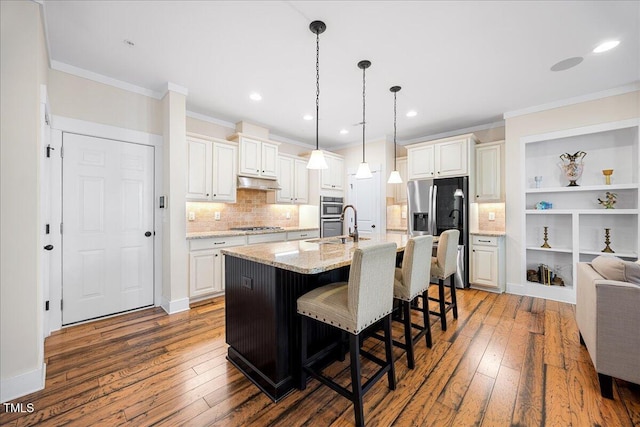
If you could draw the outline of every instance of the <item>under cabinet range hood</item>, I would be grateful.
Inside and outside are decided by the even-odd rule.
[[[251,189],[265,191],[272,191],[281,190],[279,183],[274,179],[255,178],[255,177],[238,176],[238,180],[237,189]]]

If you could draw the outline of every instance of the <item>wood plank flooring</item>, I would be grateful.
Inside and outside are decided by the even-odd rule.
[[[350,402],[312,379],[304,392],[296,391],[275,405],[225,359],[224,297],[192,307],[190,311],[168,316],[159,307],[64,329],[47,338],[45,351],[47,367],[46,388],[12,403],[33,403],[33,413],[6,412],[5,405],[0,406],[0,424],[8,426],[106,425],[167,426],[353,426],[353,412]],[[432,326],[434,344],[431,350],[421,340],[416,349],[416,369],[408,370],[402,350],[395,348],[398,387],[391,392],[382,380],[364,397],[365,421],[370,426],[640,426],[640,387],[620,380],[614,382],[614,401],[600,397],[597,376],[585,348],[580,346],[572,305],[528,297],[461,289],[458,293],[459,319],[454,322],[450,311],[447,332],[442,332],[436,317]],[[350,383],[347,357],[345,363],[337,362],[325,370],[346,385]],[[364,344],[367,349],[382,356],[383,351],[379,340],[371,339]],[[377,367],[364,361],[363,374],[370,377]],[[394,336],[402,337],[401,324],[394,321]]]

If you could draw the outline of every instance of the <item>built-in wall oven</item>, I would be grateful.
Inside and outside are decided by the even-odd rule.
[[[343,234],[343,222],[340,218],[343,208],[344,198],[339,197],[320,196],[320,229],[321,237],[329,237],[338,236]]]

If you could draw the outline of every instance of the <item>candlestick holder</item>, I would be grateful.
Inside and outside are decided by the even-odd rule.
[[[615,253],[615,251],[611,249],[610,244],[610,228],[605,228],[605,248],[600,252],[609,253]]]
[[[541,248],[551,248],[551,247],[548,243],[548,227],[546,226],[544,226],[544,238],[543,236],[544,241],[543,246],[542,244]]]

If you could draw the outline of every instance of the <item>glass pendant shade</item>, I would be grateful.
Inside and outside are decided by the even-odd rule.
[[[328,169],[328,165],[326,161],[322,150],[315,149],[311,153],[311,155],[307,164],[307,169]]]
[[[401,177],[398,171],[397,170],[393,170],[395,171],[392,171],[389,177],[388,182],[390,184],[399,184],[403,182]]]
[[[356,175],[355,174],[356,179],[365,179],[373,177],[371,171],[367,162],[361,162],[359,166]]]

